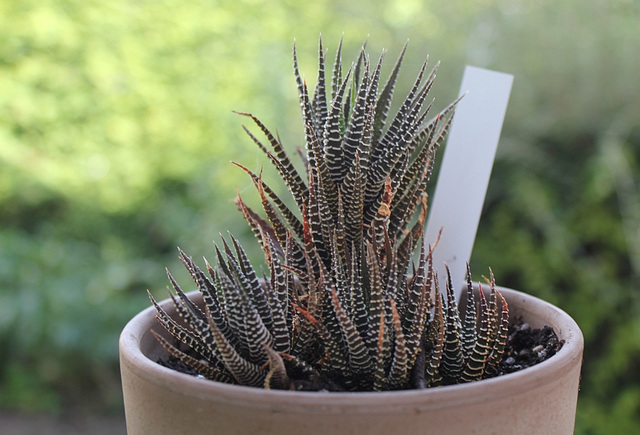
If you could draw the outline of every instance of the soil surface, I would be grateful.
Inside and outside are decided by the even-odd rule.
[[[545,326],[539,329],[531,328],[529,324],[523,322],[519,319],[515,319],[515,323],[510,325],[504,355],[499,367],[498,376],[515,372],[542,362],[554,355],[563,345],[551,327]],[[170,355],[167,360],[156,361],[161,365],[190,375],[197,376],[197,372],[180,360]],[[335,389],[326,384],[326,378],[319,387],[315,385],[302,385],[295,389],[314,391],[320,389],[332,391],[340,391],[340,388]],[[182,348],[184,352],[189,353],[192,349]]]
[[[500,365],[500,374],[512,373],[537,364],[555,355],[562,345],[552,328],[545,326],[539,329],[532,329],[527,323],[518,322],[510,327],[507,344],[505,350],[505,354]]]

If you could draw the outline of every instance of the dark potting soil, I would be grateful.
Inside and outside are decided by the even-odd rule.
[[[509,329],[507,342],[503,359],[500,364],[499,369],[499,375],[515,372],[537,364],[547,359],[556,354],[563,344],[558,338],[552,328],[546,325],[538,329],[531,328],[529,324],[523,323],[520,319],[516,319],[516,321]]]
[[[523,322],[519,319],[515,319],[515,323],[510,326],[504,356],[499,366],[498,376],[518,371],[542,362],[556,354],[563,344],[551,327],[547,326],[540,328],[531,328],[529,324]],[[176,357],[170,356],[167,358],[156,361],[161,365],[186,374],[197,376],[197,372]],[[311,390],[324,389],[335,390],[324,383],[321,389],[311,385],[307,386],[299,385],[298,389]],[[181,349],[186,353],[191,353],[189,349]]]
[[[200,376],[195,370],[178,358],[170,354],[167,358],[160,358],[155,362],[160,365],[179,372],[182,373],[194,376]],[[190,349],[182,349],[181,343],[175,344],[174,342],[174,346],[180,345],[181,350],[185,353],[191,356],[197,357],[198,355]]]

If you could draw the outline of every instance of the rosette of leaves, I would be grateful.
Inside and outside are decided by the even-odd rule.
[[[384,52],[374,64],[363,47],[354,63],[347,68],[343,65],[340,42],[330,74],[325,68],[326,54],[320,40],[318,77],[313,96],[300,74],[294,45],[293,62],[305,133],[304,172],[299,172],[277,136],[252,114],[240,113],[254,123],[264,137],[262,141],[245,127],[246,132],[277,169],[293,198],[291,208],[258,174],[238,164],[252,179],[261,200],[264,214],[252,210],[239,196],[235,202],[264,249],[266,261],[263,274],[256,273],[240,243],[232,236],[216,248],[217,266],[206,263],[206,272],[181,250],[179,256],[204,298],[204,308],[192,303],[169,272],[177,316],[171,317],[153,300],[159,322],[180,342],[176,345],[155,334],[166,349],[202,376],[211,380],[257,387],[304,390],[318,389],[356,391],[407,389],[472,381],[495,375],[504,350],[508,324],[508,308],[490,276],[489,295],[467,291],[461,317],[448,276],[445,296],[441,296],[432,263],[431,248],[424,245],[423,232],[427,210],[425,190],[433,167],[435,153],[449,129],[456,101],[434,116],[429,116],[432,102],[427,100],[437,67],[428,72],[425,60],[412,86],[391,117],[391,103],[405,51],[406,44],[383,86],[380,80]]]

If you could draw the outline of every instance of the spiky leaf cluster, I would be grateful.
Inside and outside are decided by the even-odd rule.
[[[242,113],[263,133],[263,141],[245,127],[246,132],[277,169],[293,197],[293,210],[258,174],[238,164],[254,181],[266,219],[237,198],[238,207],[264,249],[266,263],[264,277],[257,274],[235,237],[216,248],[218,260],[215,268],[207,264],[205,273],[181,250],[180,257],[204,298],[204,310],[192,303],[169,273],[176,295],[171,294],[180,320],[172,318],[155,303],[160,323],[192,352],[184,352],[157,335],[162,344],[173,354],[206,378],[250,386],[285,389],[321,389],[359,391],[415,388],[471,381],[494,375],[505,345],[509,310],[491,278],[488,301],[481,290],[479,303],[468,291],[461,317],[448,277],[446,295],[440,296],[430,250],[424,245],[423,234],[426,212],[426,186],[432,170],[435,153],[448,130],[456,101],[432,118],[427,97],[434,81],[436,68],[428,72],[425,60],[410,90],[392,116],[391,103],[406,48],[401,53],[384,85],[380,81],[384,52],[374,64],[363,47],[353,65],[343,66],[340,43],[331,71],[325,70],[326,54],[320,40],[317,84],[312,95],[299,71],[295,46],[293,60],[305,134],[304,173],[299,172],[277,136],[252,114]],[[415,262],[411,258],[418,248],[420,253]]]

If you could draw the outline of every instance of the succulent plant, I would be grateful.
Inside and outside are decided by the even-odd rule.
[[[207,379],[256,387],[303,390],[371,391],[418,388],[472,381],[496,375],[506,342],[509,309],[490,275],[488,296],[467,291],[459,312],[449,277],[437,277],[433,270],[432,248],[424,243],[423,232],[427,210],[426,188],[437,150],[449,128],[457,100],[430,119],[431,102],[426,102],[438,66],[427,72],[428,58],[420,69],[414,83],[394,115],[390,117],[392,97],[406,50],[406,44],[383,86],[380,81],[384,51],[374,65],[364,47],[348,70],[342,63],[341,40],[329,78],[325,67],[326,54],[320,39],[318,78],[312,97],[301,76],[294,44],[293,62],[304,126],[306,153],[301,153],[306,173],[300,174],[279,139],[256,116],[242,112],[266,138],[264,143],[245,127],[247,134],[272,162],[293,197],[293,209],[256,173],[237,163],[251,178],[257,189],[266,218],[252,209],[238,196],[236,204],[262,246],[266,258],[265,273],[257,274],[239,242],[231,235],[216,248],[217,266],[206,263],[206,272],[180,249],[179,257],[204,297],[204,309],[193,303],[168,271],[168,276],[176,294],[170,293],[178,315],[173,319],[151,298],[157,310],[157,319],[180,343],[174,344],[154,333],[168,352]],[[447,279],[446,294],[438,292],[438,279]],[[467,285],[472,289],[470,273],[467,269]]]

